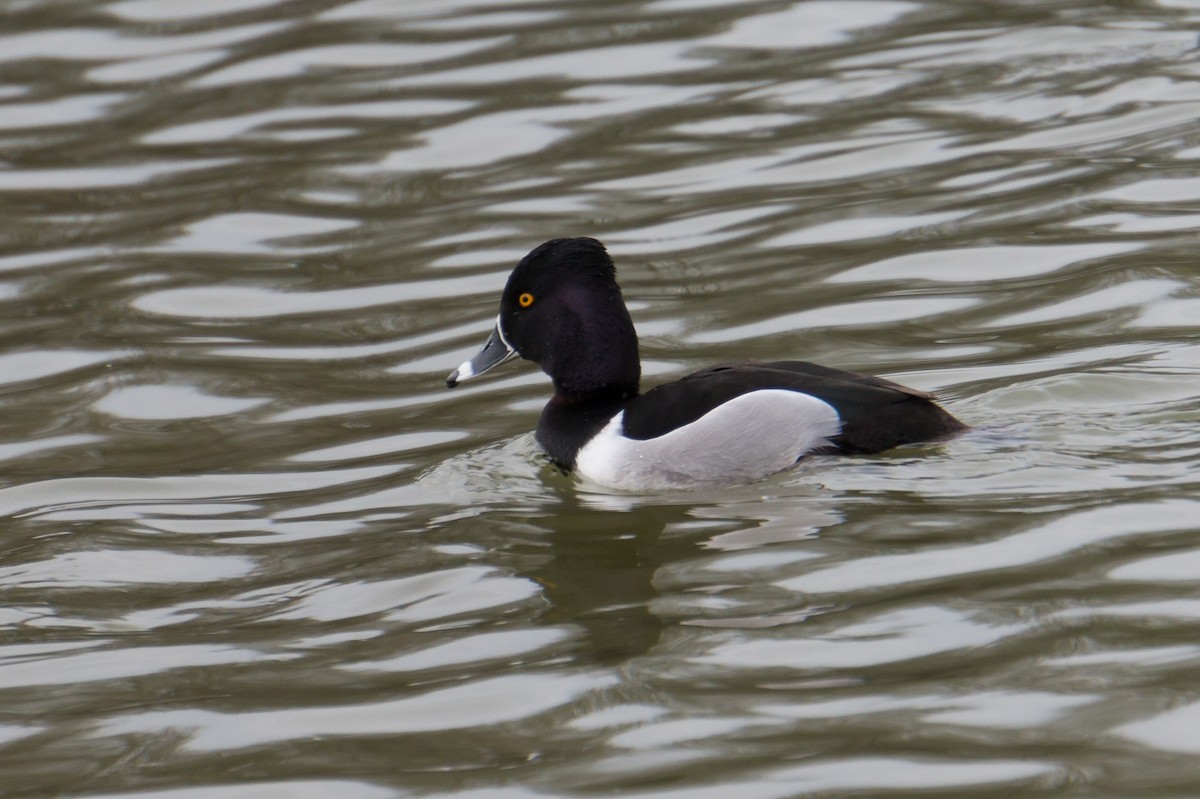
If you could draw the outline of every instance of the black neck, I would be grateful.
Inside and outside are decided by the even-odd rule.
[[[606,425],[637,393],[635,386],[632,391],[608,390],[574,394],[556,393],[543,409],[537,429],[537,439],[555,463],[569,470],[574,468],[578,450]]]
[[[537,359],[553,381],[556,392],[566,403],[591,402],[617,396],[636,395],[640,379],[640,362],[637,336],[630,317],[614,284],[601,291],[562,290],[558,299],[562,309],[555,325],[556,335]]]

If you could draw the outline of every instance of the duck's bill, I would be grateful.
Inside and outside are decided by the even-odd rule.
[[[465,362],[447,377],[447,388],[454,388],[460,383],[474,378],[507,361],[516,356],[517,352],[507,344],[497,324],[479,352],[469,360]]]

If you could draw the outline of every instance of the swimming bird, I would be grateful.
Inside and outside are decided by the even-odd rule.
[[[535,437],[556,464],[604,486],[621,489],[654,490],[751,482],[788,468],[807,456],[819,454],[872,454],[910,443],[943,439],[968,428],[923,392],[883,379],[799,361],[737,362],[709,367],[641,393],[638,339],[616,279],[616,269],[603,244],[589,237],[551,239],[535,248],[516,265],[503,291],[496,323],[481,350],[447,377],[450,389],[517,356],[537,363],[552,380],[554,393],[541,414]]]

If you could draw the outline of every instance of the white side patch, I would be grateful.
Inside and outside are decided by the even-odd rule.
[[[744,394],[716,408],[691,423],[652,440],[634,440],[623,436],[623,412],[617,415],[577,454],[576,471],[582,476],[606,486],[633,490],[681,488],[750,482],[792,466],[802,455],[823,445],[841,432],[841,420],[833,406],[808,394],[780,389],[765,389]]]

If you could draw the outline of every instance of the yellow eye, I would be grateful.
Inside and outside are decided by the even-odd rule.
[[[534,303],[534,296],[530,293],[526,292],[521,294],[518,298],[519,305],[523,308],[528,308]]]

